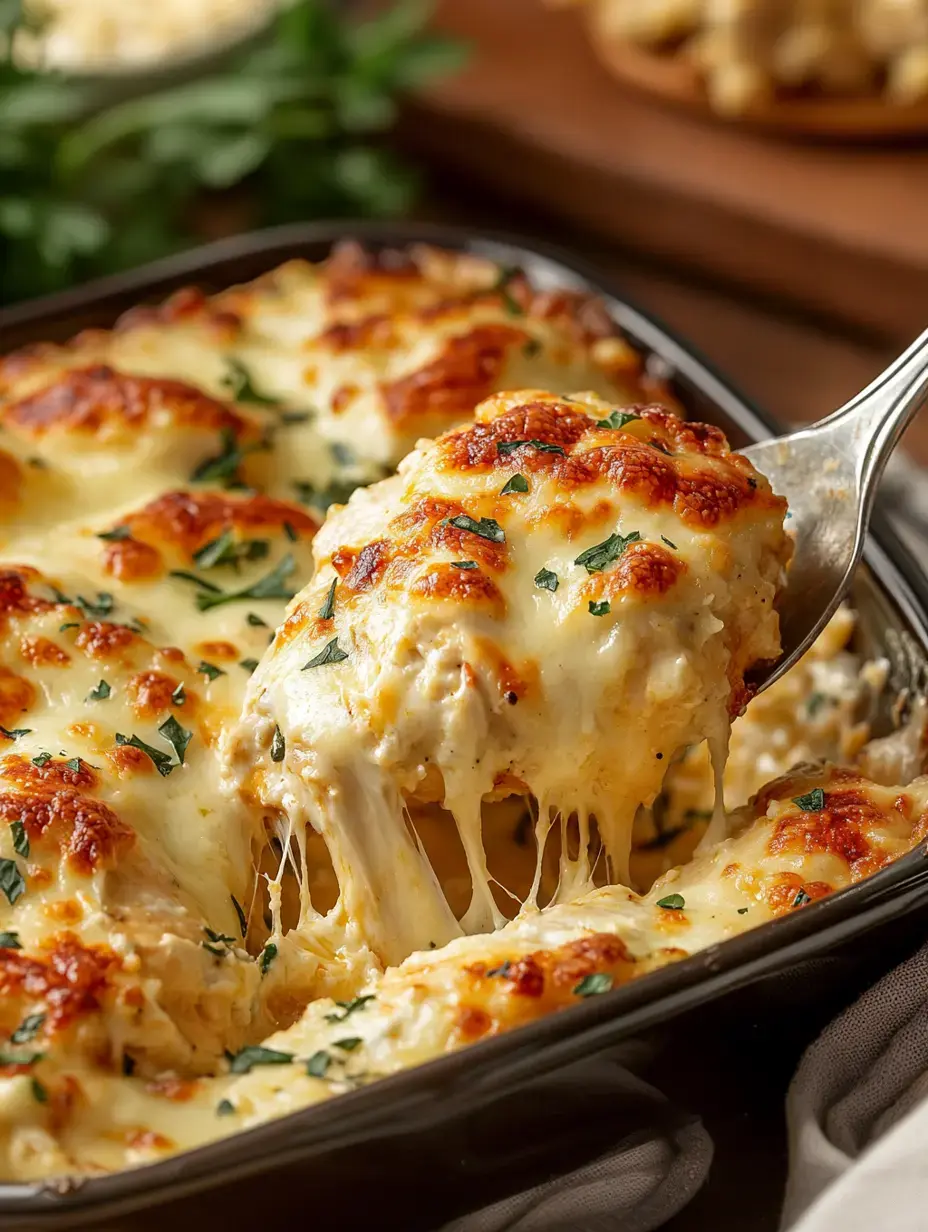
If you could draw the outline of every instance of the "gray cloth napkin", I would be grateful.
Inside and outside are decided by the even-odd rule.
[[[928,1225],[928,1073],[928,950],[927,946],[880,981],[830,1025],[805,1054],[789,1092],[787,1108],[790,1142],[790,1174],[781,1227],[792,1232],[866,1232],[891,1227],[894,1232],[922,1232]]]
[[[533,1132],[555,1145],[559,1138],[576,1132],[578,1120],[595,1106],[597,1117],[610,1105],[615,1109],[616,1141],[606,1153],[575,1170],[451,1222],[441,1232],[652,1232],[686,1205],[706,1180],[712,1157],[712,1141],[699,1120],[672,1108],[664,1096],[623,1067],[619,1053],[572,1067],[532,1088],[532,1106],[550,1110],[541,1128],[532,1117]]]

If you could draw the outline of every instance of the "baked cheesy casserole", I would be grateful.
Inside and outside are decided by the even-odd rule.
[[[812,654],[747,710],[746,672],[779,652],[775,601],[789,557],[782,501],[715,428],[684,422],[595,300],[533,286],[524,274],[475,257],[423,249],[371,256],[348,244],[318,267],[297,261],[212,299],[191,290],[128,314],[113,328],[7,355],[0,369],[0,1172],[16,1180],[123,1169],[238,1131],[595,995],[850,885],[922,841],[928,809],[918,747],[889,758],[867,742],[863,703],[880,685],[880,664],[862,665],[845,649],[854,620],[840,612]]]

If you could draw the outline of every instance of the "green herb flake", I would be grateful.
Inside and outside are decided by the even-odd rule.
[[[186,700],[186,693],[183,683],[179,683],[171,693],[171,700],[172,704],[179,706],[184,704]]]
[[[825,806],[825,793],[823,789],[819,788],[814,788],[809,792],[799,797],[793,798],[793,803],[804,812],[819,812],[823,810]]]
[[[95,536],[99,539],[110,542],[120,542],[131,538],[131,531],[129,527],[125,525],[119,525],[106,532],[99,533]]]
[[[219,933],[205,925],[203,930],[209,940],[215,944],[222,944],[232,946],[236,945],[236,939],[231,936]]]
[[[276,763],[280,763],[284,760],[286,749],[285,739],[280,729],[279,725],[275,725],[274,733],[271,742],[270,753],[272,761]]]
[[[116,732],[116,745],[135,747],[146,754],[153,763],[162,777],[168,777],[176,766],[169,755],[163,751],[147,744],[134,734],[128,738],[122,733]]]
[[[558,588],[559,584],[559,580],[556,574],[546,568],[542,568],[536,574],[534,578],[534,584],[537,588],[555,592]]]
[[[510,282],[521,272],[515,267],[501,267],[497,281],[491,289],[500,295],[504,306],[508,314],[512,316],[519,316],[523,315],[522,307],[509,288]]]
[[[826,695],[818,690],[810,694],[806,702],[806,713],[810,718],[814,718],[828,700]]]
[[[522,350],[522,354],[525,358],[529,359],[537,357],[543,349],[543,345],[540,340],[532,338],[527,340],[523,345]]]
[[[34,1099],[41,1104],[45,1104],[48,1099],[48,1094],[45,1087],[38,1078],[34,1077],[31,1080],[31,1091]]]
[[[304,671],[308,669],[341,662],[349,658],[348,653],[339,648],[337,636],[326,644],[324,648],[300,669]]]
[[[197,673],[205,675],[210,682],[214,681],[219,677],[227,674],[224,670],[215,665],[202,659],[196,670]]]
[[[169,571],[169,576],[182,580],[188,581],[205,591],[215,594],[223,594],[221,587],[187,570],[174,569]]]
[[[14,1044],[22,1044],[30,1042],[36,1037],[43,1027],[46,1017],[42,1012],[29,1015],[23,1019],[22,1023],[14,1030],[10,1037],[10,1042]]]
[[[347,1037],[342,1039],[333,1041],[333,1046],[338,1048],[346,1052],[352,1052],[363,1043],[362,1037]]]
[[[639,414],[623,411],[613,410],[606,418],[596,421],[596,426],[600,428],[609,429],[622,429],[630,422],[640,419]]]
[[[478,521],[467,515],[463,514],[447,519],[447,523],[456,528],[479,536],[490,541],[500,543],[505,541],[505,533],[500,525],[493,519],[482,517]]]
[[[610,613],[611,609],[609,601],[596,601],[590,600],[588,606],[589,612],[595,616],[602,616]]]
[[[670,540],[666,536],[661,535],[661,539],[664,544],[673,550],[677,550],[677,545]]]
[[[320,1078],[324,1078],[332,1061],[331,1055],[326,1050],[318,1050],[306,1061],[306,1071],[309,1076]]]
[[[258,1066],[279,1065],[290,1064],[294,1058],[293,1053],[276,1050],[257,1045],[247,1046],[230,1058],[230,1072],[236,1074],[243,1074],[251,1072],[252,1068]]]
[[[501,496],[517,493],[522,494],[529,492],[529,485],[525,476],[520,473],[516,473],[509,479],[500,492]]]
[[[747,907],[737,908],[737,914],[742,915],[747,914],[749,909]]]
[[[293,598],[295,592],[283,583],[295,571],[296,565],[293,556],[288,553],[272,571],[249,586],[236,591],[225,592],[212,589],[203,591],[196,596],[196,606],[202,612],[228,603],[249,600],[278,599],[288,601]]]
[[[220,431],[221,449],[218,454],[199,463],[191,475],[191,482],[211,482],[234,481],[244,457],[244,451],[239,447],[235,433],[231,428],[225,427]]]
[[[480,569],[477,562],[472,560],[459,561],[451,562],[451,567],[456,569],[468,571]]]
[[[632,531],[628,536],[623,536],[617,532],[609,536],[606,540],[585,550],[575,559],[574,564],[584,566],[589,574],[602,571],[611,563],[618,559],[624,552],[630,543],[642,540],[639,531]]]
[[[23,948],[17,932],[13,931],[0,931],[0,949],[5,949],[20,950]]]
[[[78,756],[65,760],[64,765],[76,773],[80,773],[82,766],[82,759]]]
[[[92,701],[107,700],[111,695],[111,687],[105,679],[101,679],[97,685],[89,692],[87,700]]]
[[[334,614],[334,601],[339,578],[335,577],[332,581],[330,586],[324,603],[318,614],[320,619],[325,620],[331,620]]]
[[[216,1105],[216,1116],[224,1116],[233,1115],[236,1111],[235,1106],[229,1099],[223,1099]]]
[[[534,438],[497,443],[497,452],[500,457],[508,456],[522,447],[530,447],[538,452],[556,454],[567,457],[564,448],[554,443],[547,442]]]
[[[216,567],[223,564],[237,564],[239,554],[233,530],[228,528],[215,538],[205,544],[193,554],[193,561],[201,568],[206,569]]]
[[[11,907],[26,892],[25,880],[20,872],[15,860],[0,858],[0,888]]]
[[[685,907],[685,901],[683,896],[677,893],[668,895],[657,901],[657,906],[667,910],[683,910]]]
[[[32,764],[39,768],[43,768],[52,758],[51,752],[42,752],[32,759]]]
[[[24,858],[28,858],[30,853],[30,840],[23,821],[18,819],[11,822],[10,825],[14,851]]]
[[[239,924],[242,939],[246,938],[248,923],[246,913],[241,905],[234,895],[230,895],[231,901],[237,917]]]
[[[249,626],[256,627],[268,628],[267,622],[261,618],[257,613],[249,612],[246,616],[246,622]]]
[[[791,905],[792,908],[799,908],[813,901],[811,897],[804,888],[800,888],[797,893]]]
[[[94,600],[90,600],[81,595],[76,595],[75,604],[80,607],[87,619],[101,619],[111,614],[114,606],[114,600],[112,595],[106,592],[99,592]]]
[[[336,1001],[336,1005],[340,1007],[341,1013],[335,1012],[325,1015],[325,1021],[333,1023],[344,1022],[350,1015],[359,1010],[375,999],[374,994],[367,994],[356,997],[349,1001]]]
[[[280,405],[280,400],[261,393],[254,387],[250,372],[239,360],[227,356],[228,371],[223,380],[224,386],[228,389],[232,399],[237,402],[268,407],[275,407]]]
[[[496,967],[491,969],[486,972],[486,978],[504,978],[508,976],[512,966],[511,961],[507,959],[503,963]]]
[[[81,627],[81,622],[77,621],[72,622],[66,622],[59,626],[59,632],[67,631],[67,630]]]
[[[33,729],[8,729],[0,725],[0,734],[8,739],[13,740],[31,733]]]
[[[159,733],[170,743],[176,755],[178,764],[184,764],[186,750],[194,734],[182,726],[172,714],[158,728]]]
[[[286,538],[291,542],[297,542],[300,538],[299,533],[295,527],[290,522],[285,520],[282,525]]]
[[[262,976],[266,976],[278,954],[278,948],[276,944],[272,943],[267,943],[259,956],[259,965]]]
[[[259,660],[252,658],[247,658],[239,661],[239,666],[245,670],[252,675],[259,665]]]
[[[600,995],[611,990],[613,986],[613,977],[607,973],[594,973],[584,977],[572,990],[575,996],[586,997]]]

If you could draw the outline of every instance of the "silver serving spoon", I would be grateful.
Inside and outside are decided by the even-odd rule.
[[[927,330],[877,379],[843,407],[816,424],[787,436],[758,444],[744,451],[757,470],[767,476],[774,491],[787,499],[791,515],[788,524],[796,540],[786,591],[780,599],[782,658],[758,669],[750,681],[760,691],[781,677],[814,642],[846,594],[863,549],[867,529],[881,475],[903,431],[928,398],[928,334]]]

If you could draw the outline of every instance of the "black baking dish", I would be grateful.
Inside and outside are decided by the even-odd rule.
[[[696,1019],[714,1002],[748,986],[768,1004],[786,1006],[798,994],[807,1003],[822,999],[819,974],[803,976],[816,962],[842,978],[875,952],[885,961],[893,938],[912,927],[913,913],[928,904],[928,861],[922,846],[872,878],[803,910],[545,1020],[220,1142],[132,1171],[72,1183],[0,1185],[0,1227],[42,1229],[87,1224],[99,1229],[130,1226],[120,1217],[133,1210],[132,1228],[141,1229],[193,1217],[213,1227],[214,1201],[197,1201],[194,1195],[224,1185],[222,1227],[252,1226],[256,1217],[327,1211],[337,1195],[341,1209],[389,1211],[391,1179],[405,1200],[396,1227],[427,1227],[500,1191],[571,1163],[561,1144],[555,1164],[541,1142],[515,1141],[505,1150],[490,1131],[500,1098],[572,1062],[627,1041],[651,1041]],[[602,296],[618,325],[670,382],[689,416],[721,425],[736,446],[771,435],[776,427],[729,388],[702,360],[587,267],[552,251],[525,248],[512,240],[428,226],[324,223],[287,227],[221,242],[128,274],[0,312],[0,348],[5,351],[31,342],[65,339],[81,328],[110,326],[119,313],[141,301],[154,301],[191,281],[211,291],[250,279],[290,257],[323,258],[335,240],[349,234],[375,249],[424,242],[477,252],[508,266],[521,266],[540,284],[590,290]],[[870,541],[851,599],[860,616],[859,645],[864,654],[882,653],[891,661],[886,700],[921,690],[928,673],[928,581],[882,522]],[[492,1160],[479,1144],[493,1141]],[[629,1066],[643,1052],[630,1049]]]

